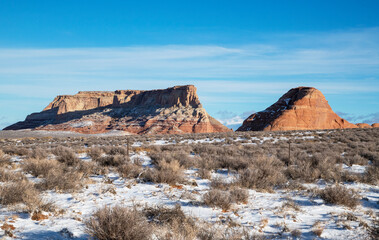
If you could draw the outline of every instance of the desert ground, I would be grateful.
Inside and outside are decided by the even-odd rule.
[[[0,236],[5,239],[210,239],[379,239],[379,128],[363,129],[271,132],[247,132],[169,135],[125,135],[119,132],[91,136],[61,132],[25,131],[0,131]]]

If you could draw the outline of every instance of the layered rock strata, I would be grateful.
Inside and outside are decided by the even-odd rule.
[[[196,93],[196,88],[192,85],[178,86],[166,89],[146,91],[134,90],[119,90],[112,92],[98,91],[80,92],[74,95],[64,95],[58,96],[41,112],[28,115],[25,121],[19,122],[4,129],[5,130],[32,129],[41,130],[64,131],[72,131],[82,133],[103,133],[112,130],[116,130],[125,131],[131,134],[165,134],[194,133],[219,132],[225,132],[232,131],[209,115],[202,106]]]
[[[275,103],[263,111],[255,113],[249,116],[237,130],[238,131],[274,131],[297,130],[331,129],[357,128],[357,126],[340,117],[333,111],[322,93],[314,87],[298,87],[290,90],[285,94]]]

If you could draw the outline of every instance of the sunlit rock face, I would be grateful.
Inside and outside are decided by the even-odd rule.
[[[232,131],[210,116],[202,106],[197,95],[195,86],[191,85],[177,86],[171,88],[147,91],[137,90],[97,91],[88,91],[80,92],[74,95],[64,95],[58,96],[41,112],[28,115],[25,121],[14,124],[4,129],[5,130],[31,129],[40,130],[63,131],[72,131],[82,133],[102,133],[114,130],[120,130],[132,134],[167,134],[194,133],[219,132],[225,132]]]
[[[275,103],[263,111],[255,113],[249,116],[237,130],[238,131],[274,131],[297,130],[331,129],[357,128],[357,126],[340,117],[333,111],[322,93],[314,87],[298,87],[290,90],[285,94]]]

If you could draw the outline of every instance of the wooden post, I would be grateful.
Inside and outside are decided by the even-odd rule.
[[[130,146],[129,137],[127,137],[127,158],[129,161],[130,158],[130,154],[129,156],[130,150]]]
[[[288,153],[289,155],[288,164],[290,164],[291,160],[291,143],[289,140],[288,145],[289,143],[289,149],[288,147],[289,151]]]

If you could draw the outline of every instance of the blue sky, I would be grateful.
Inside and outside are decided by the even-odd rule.
[[[28,113],[40,111],[58,94],[73,94],[82,90],[153,89],[185,84],[195,84],[202,103],[210,114],[228,125],[239,124],[250,112],[263,110],[274,102],[290,88],[300,86],[314,86],[323,92],[333,109],[348,120],[355,122],[379,122],[379,1],[176,1],[21,1],[1,0],[0,5],[0,128],[25,118]]]

